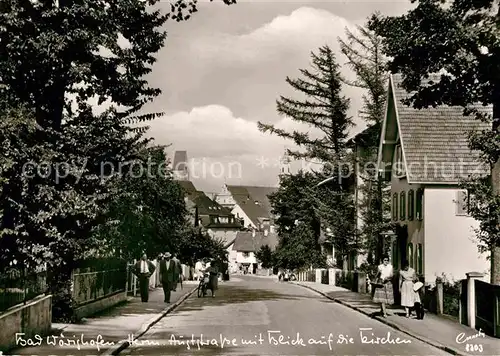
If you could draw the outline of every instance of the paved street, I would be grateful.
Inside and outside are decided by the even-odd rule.
[[[220,283],[220,289],[216,297],[197,298],[195,294],[173,313],[162,320],[132,346],[122,352],[121,355],[310,355],[446,355],[447,353],[414,339],[362,314],[336,303],[302,287],[286,283],[279,283],[272,279],[244,276],[237,281]],[[384,338],[377,343],[377,337]]]

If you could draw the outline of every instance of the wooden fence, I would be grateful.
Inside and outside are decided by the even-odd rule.
[[[480,280],[474,280],[475,294],[475,320],[477,329],[481,329],[488,334],[496,337],[500,337],[500,325],[499,320],[500,308],[500,286],[491,284]]]

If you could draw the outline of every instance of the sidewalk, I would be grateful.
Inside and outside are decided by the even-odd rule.
[[[427,312],[423,320],[409,319],[405,317],[405,310],[397,307],[388,310],[390,315],[386,318],[379,317],[380,309],[378,304],[373,303],[369,295],[353,292],[344,288],[312,282],[293,282],[297,284],[313,290],[323,295],[328,298],[353,309],[392,327],[417,339],[438,348],[455,355],[496,355],[500,354],[500,339],[493,338],[488,336],[475,338],[469,341],[461,343],[457,342],[457,337],[464,333],[463,341],[468,336],[473,336],[477,334],[477,331],[445,317],[441,317]],[[467,344],[474,346],[476,344],[477,351],[467,350]]]
[[[163,302],[164,298],[162,288],[157,288],[150,291],[148,303],[142,303],[139,297],[130,297],[128,302],[90,318],[79,324],[53,324],[53,336],[60,336],[55,340],[57,345],[52,345],[53,337],[44,337],[40,341],[34,340],[34,346],[26,345],[25,347],[18,341],[20,348],[10,351],[8,355],[98,355],[111,353],[132,336],[137,338],[161,318],[183,301],[196,290],[198,282],[183,282],[183,289],[178,288],[176,292],[172,292],[171,305]]]

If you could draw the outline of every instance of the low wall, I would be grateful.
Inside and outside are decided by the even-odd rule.
[[[95,301],[89,303],[74,309],[74,315],[77,320],[93,315],[99,312],[110,308],[114,306],[127,300],[127,296],[125,291],[123,290]]]
[[[52,295],[36,298],[25,305],[15,306],[0,316],[0,351],[5,352],[16,346],[16,333],[24,333],[21,338],[25,339],[32,338],[36,335],[45,335],[51,332],[52,323],[51,325],[52,315]]]

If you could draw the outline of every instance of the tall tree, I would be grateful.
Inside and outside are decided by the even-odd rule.
[[[346,40],[339,39],[341,50],[347,59],[347,64],[357,77],[354,81],[344,81],[348,85],[364,89],[367,93],[363,95],[363,106],[359,113],[369,127],[354,139],[358,169],[357,173],[361,179],[357,192],[356,214],[361,218],[362,225],[357,227],[364,237],[369,263],[377,263],[381,253],[380,242],[380,233],[388,228],[390,221],[390,197],[383,193],[389,184],[383,181],[374,168],[373,163],[377,161],[378,149],[381,132],[381,125],[384,119],[387,94],[387,59],[383,53],[383,47],[382,38],[369,29],[367,25],[363,26],[358,25],[354,32],[346,28]],[[375,13],[372,18],[380,18],[379,14]]]
[[[0,120],[10,122],[1,129],[13,130],[1,133],[8,138],[5,156],[17,158],[4,160],[1,170],[2,190],[0,227],[2,234],[0,245],[4,260],[22,260],[38,266],[44,262],[57,271],[49,284],[58,290],[57,282],[61,281],[68,293],[72,264],[82,252],[91,248],[91,232],[106,219],[105,209],[115,193],[123,171],[130,172],[133,163],[140,161],[139,153],[149,142],[142,137],[145,127],[133,129],[128,124],[148,120],[159,115],[141,113],[142,106],[160,94],[158,89],[149,87],[144,76],[151,72],[155,54],[163,46],[166,35],[163,26],[169,18],[179,21],[187,19],[196,9],[196,1],[176,0],[171,5],[171,12],[165,15],[153,7],[159,0],[136,1],[130,0],[99,1],[87,0],[74,1],[64,0],[20,1],[0,0]],[[95,114],[86,100],[96,98],[98,103],[111,102],[112,108],[101,114]],[[15,135],[20,131],[23,142]],[[31,164],[30,172],[24,171]],[[234,0],[222,0],[229,4]]]
[[[166,168],[167,159],[162,147],[150,147],[141,152],[140,165],[136,165],[132,174],[124,177],[117,189],[117,193],[110,205],[107,220],[115,223],[103,225],[99,232],[106,243],[106,250],[114,249],[120,256],[129,259],[138,258],[145,251],[149,256],[153,256],[160,251],[173,251],[179,238],[179,234],[184,228],[187,214],[182,187],[174,181],[170,169]],[[146,167],[148,172],[139,172]]]
[[[314,186],[308,186],[306,182],[317,184],[320,178],[306,175],[295,178],[301,181],[298,186],[306,188],[295,209],[297,217],[293,219],[304,220],[307,215],[314,218],[307,224],[316,240],[320,237],[321,228],[328,227],[337,232],[336,238],[340,241],[346,236],[353,239],[354,214],[347,207],[352,205],[352,193],[344,190],[347,180],[342,177],[352,177],[350,169],[345,163],[349,158],[346,146],[349,128],[354,125],[352,118],[346,114],[349,107],[349,99],[342,95],[342,79],[334,53],[328,45],[319,48],[317,53],[311,52],[312,63],[310,69],[300,69],[301,78],[293,79],[287,76],[286,81],[303,98],[299,99],[288,98],[281,95],[277,102],[277,110],[279,114],[288,117],[297,122],[305,124],[313,128],[313,133],[296,131],[290,132],[277,128],[273,125],[259,122],[260,130],[291,140],[298,146],[299,150],[287,150],[291,157],[309,159],[321,162],[323,166],[323,174],[334,177],[328,188],[334,198],[323,201],[322,209],[310,216],[310,209],[318,204],[303,204],[312,199],[319,199],[316,191],[310,189]],[[281,183],[283,194],[292,193],[289,186],[290,177],[282,177]],[[285,221],[286,214],[278,220],[283,223],[281,227],[290,226],[290,221]],[[281,229],[282,239],[286,235],[290,238],[290,231]],[[276,209],[280,203],[276,200]],[[303,194],[311,196],[306,199]],[[305,210],[297,210],[301,206]],[[322,227],[321,222],[325,223]]]
[[[491,123],[491,129],[471,136],[471,148],[482,150],[485,161],[492,166],[491,186],[489,202],[483,202],[489,205],[489,219],[496,222],[488,232],[478,236],[491,250],[491,283],[500,284],[500,224],[498,224],[500,214],[497,203],[500,180],[495,175],[499,175],[500,139],[500,37],[498,30],[498,20],[500,13],[497,0],[471,1],[454,0],[446,3],[438,0],[420,0],[415,8],[404,15],[396,17],[374,18],[369,27],[383,38],[384,52],[390,57],[389,68],[392,72],[401,72],[403,76],[403,86],[408,92],[416,91],[409,101],[417,108],[439,105],[461,106],[466,107],[475,103],[481,103],[493,106],[493,116],[489,117],[475,113],[477,118]],[[442,73],[439,82],[432,82],[427,86],[422,86],[422,79],[427,77],[429,73]],[[471,114],[465,110],[465,114]]]
[[[382,38],[365,26],[356,26],[357,33],[353,33],[350,29],[346,28],[346,36],[347,40],[338,39],[342,53],[347,57],[347,65],[352,69],[356,76],[356,80],[352,81],[345,80],[346,84],[367,90],[363,97],[363,106],[359,113],[369,126],[380,126],[385,113],[386,98],[387,94],[386,90],[387,76],[387,60],[383,53]],[[377,13],[372,16],[379,19],[380,15]],[[378,145],[378,136],[375,139],[375,145]]]
[[[289,154],[293,157],[298,158],[315,159],[325,163],[339,162],[345,156],[345,146],[349,128],[354,125],[352,119],[346,115],[349,107],[349,99],[341,95],[342,81],[335,55],[329,46],[322,46],[317,53],[311,53],[312,61],[311,69],[300,69],[303,78],[294,79],[287,77],[286,82],[306,98],[302,100],[289,98],[282,96],[277,100],[277,110],[279,114],[288,117],[297,122],[306,124],[319,131],[321,137],[315,138],[308,133],[295,131],[290,132],[277,128],[271,124],[258,123],[260,130],[264,132],[268,132],[293,141],[301,148],[306,150],[302,152],[289,150]]]

